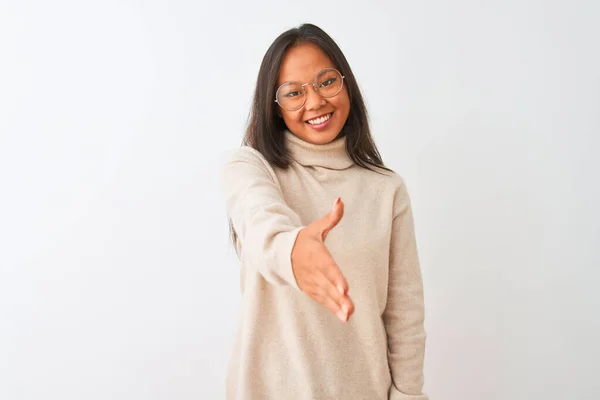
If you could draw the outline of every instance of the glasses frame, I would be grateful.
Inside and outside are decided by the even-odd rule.
[[[345,76],[338,70],[334,68],[325,68],[317,72],[312,82],[308,82],[301,85],[302,90],[303,94],[303,102],[299,107],[292,109],[287,108],[282,106],[282,105],[277,99],[277,95],[282,87],[291,83],[295,83],[292,81],[285,82],[277,88],[275,99],[274,102],[278,104],[282,109],[290,111],[296,111],[300,109],[305,105],[307,96],[306,95],[306,85],[312,85],[316,93],[323,98],[330,98],[334,97],[341,92],[344,86],[344,82]],[[328,96],[323,96],[319,91],[317,87],[317,77],[327,71],[334,71],[340,75],[342,80],[339,90],[335,94]]]

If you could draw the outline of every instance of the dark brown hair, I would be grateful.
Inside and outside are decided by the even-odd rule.
[[[306,42],[316,44],[331,60],[344,77],[344,82],[347,88],[350,104],[349,116],[339,136],[346,136],[346,150],[350,158],[359,166],[364,168],[379,167],[387,170],[371,135],[367,111],[364,101],[353,73],[342,51],[331,37],[320,28],[312,24],[304,24],[288,30],[277,37],[264,55],[259,71],[247,128],[242,144],[253,148],[260,152],[272,166],[286,169],[291,161],[285,145],[285,123],[278,113],[277,105],[274,101],[281,63],[288,49],[293,46]],[[232,241],[236,244],[237,236],[230,220],[230,230]]]

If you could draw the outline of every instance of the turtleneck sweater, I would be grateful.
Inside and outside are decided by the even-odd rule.
[[[284,130],[286,148],[292,160],[287,169],[272,167],[259,151],[247,146],[234,150],[222,169],[221,181],[227,211],[238,237],[237,248],[240,259],[240,282],[242,305],[226,378],[226,399],[231,400],[279,399],[294,400],[428,400],[422,391],[425,343],[423,289],[410,200],[404,181],[397,173],[379,168],[368,169],[356,165],[346,152],[346,138],[342,137],[323,145],[309,143]],[[344,200],[344,217],[327,236],[325,244],[348,283],[348,293],[355,306],[355,312],[345,324],[299,289],[292,270],[291,253],[300,229],[329,212],[337,196]]]

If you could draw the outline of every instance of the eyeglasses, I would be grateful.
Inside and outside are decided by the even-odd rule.
[[[324,98],[330,98],[336,96],[342,89],[345,76],[342,76],[340,72],[333,68],[325,68],[316,74],[314,81],[303,84],[295,82],[288,82],[284,83],[277,89],[275,102],[281,107],[289,111],[295,111],[301,108],[306,103],[306,86],[312,84],[314,91]]]

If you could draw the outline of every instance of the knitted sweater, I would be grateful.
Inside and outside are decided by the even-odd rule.
[[[227,211],[238,235],[238,250],[241,262],[240,279],[243,305],[227,373],[226,390],[228,400],[363,400],[428,400],[422,390],[425,341],[423,291],[409,195],[402,179],[398,174],[383,170],[376,172],[357,166],[345,152],[345,136],[325,145],[313,145],[285,130],[286,144],[294,161],[288,169],[273,168],[257,150],[244,146],[233,152],[222,170],[222,184]],[[354,313],[345,324],[298,288],[291,265],[291,253],[298,233],[303,227],[327,214],[338,195],[344,201],[344,217],[328,235],[325,244],[348,282],[348,293],[355,306]]]

